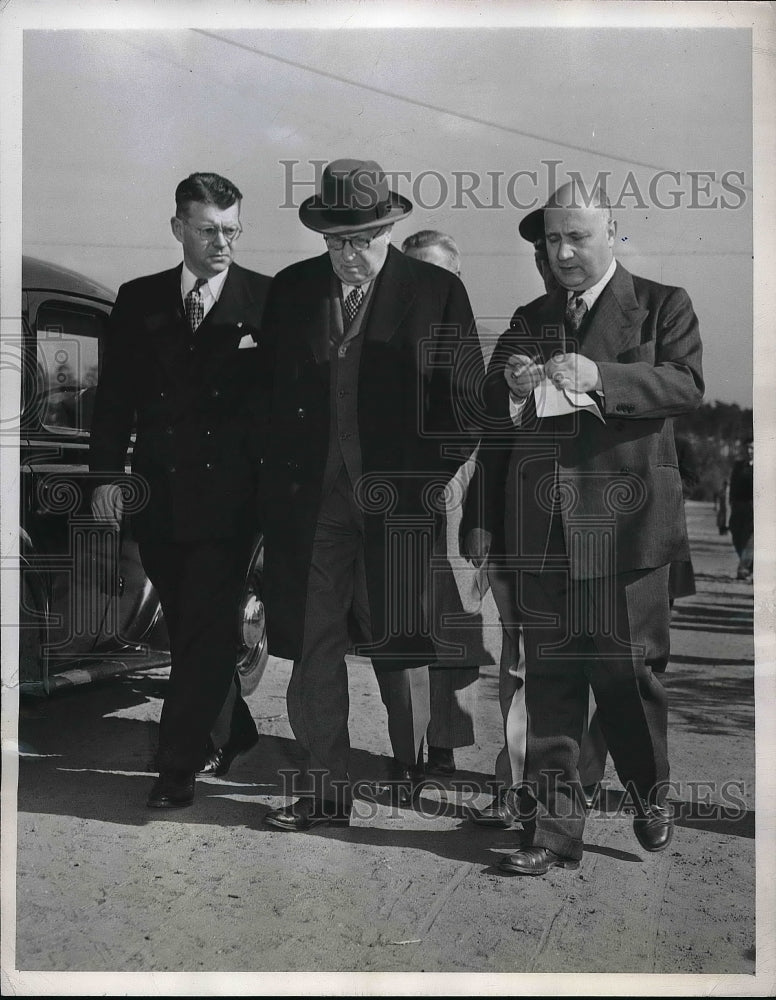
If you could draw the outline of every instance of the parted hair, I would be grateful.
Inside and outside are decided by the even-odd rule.
[[[198,202],[215,205],[221,210],[231,207],[234,203],[242,200],[242,193],[231,181],[215,173],[201,172],[194,172],[179,183],[175,191],[176,215],[181,216],[191,202]]]

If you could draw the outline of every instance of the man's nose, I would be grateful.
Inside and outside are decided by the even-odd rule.
[[[229,245],[222,230],[218,229],[214,238],[213,243],[217,246],[222,247]]]
[[[358,252],[351,246],[350,242],[345,242],[342,249],[342,255],[349,260],[354,259]]]
[[[573,256],[573,248],[569,242],[561,240],[558,246],[558,258],[562,260],[567,260]]]

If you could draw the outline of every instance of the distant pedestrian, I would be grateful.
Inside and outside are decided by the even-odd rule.
[[[737,579],[751,582],[753,577],[754,545],[753,476],[753,461],[754,447],[752,438],[748,438],[742,443],[746,455],[735,463],[731,472],[728,494],[729,518],[729,527],[733,543],[739,558],[737,573]]]

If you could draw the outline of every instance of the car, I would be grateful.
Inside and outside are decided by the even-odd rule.
[[[120,532],[92,517],[90,503],[92,478],[88,469],[90,425],[108,319],[115,296],[111,290],[81,274],[25,255],[22,270],[22,330],[17,343],[3,345],[21,371],[21,402],[18,427],[20,454],[19,590],[20,596],[19,688],[24,695],[47,695],[59,689],[124,672],[169,666],[168,639],[157,594],[144,573],[133,534],[131,513],[124,517]],[[239,631],[238,669],[244,694],[258,686],[268,658],[262,591],[263,537],[257,532],[246,567],[246,576],[237,620]],[[132,510],[131,477],[125,481],[130,492],[125,509]]]

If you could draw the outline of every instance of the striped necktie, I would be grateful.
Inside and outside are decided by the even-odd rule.
[[[184,302],[186,314],[192,332],[196,332],[197,328],[204,318],[204,305],[201,288],[206,283],[206,279],[198,278],[194,286],[187,295]]]

